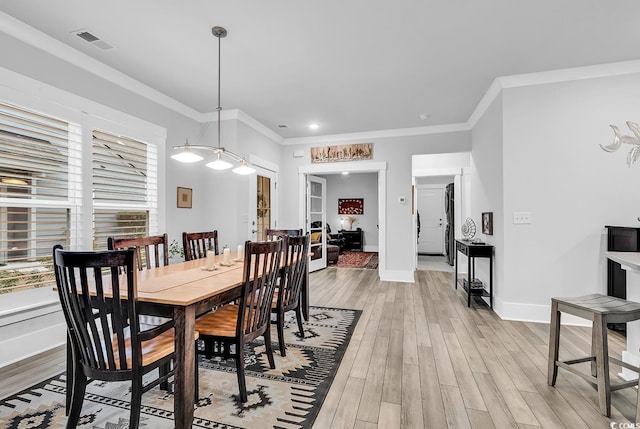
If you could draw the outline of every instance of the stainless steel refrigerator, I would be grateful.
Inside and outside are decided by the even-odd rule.
[[[447,223],[445,229],[445,253],[447,262],[451,265],[454,265],[455,255],[455,241],[454,218],[454,183],[449,183],[445,189],[445,207],[446,221]]]

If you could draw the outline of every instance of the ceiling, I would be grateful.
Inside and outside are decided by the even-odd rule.
[[[217,39],[210,34],[213,26],[224,26],[229,36],[222,40],[222,108],[242,110],[281,136],[288,138],[465,123],[495,77],[638,59],[640,55],[640,1],[620,0],[609,2],[594,0],[531,1],[493,0],[475,2],[420,0],[326,0],[320,1],[284,0],[252,0],[232,1],[210,0],[114,0],[106,2],[79,0],[0,0],[1,11],[199,112],[214,112],[217,104]],[[72,32],[84,28],[115,48],[104,51],[78,37]],[[315,132],[307,127],[312,121],[321,124]],[[420,114],[431,115],[423,121]]]

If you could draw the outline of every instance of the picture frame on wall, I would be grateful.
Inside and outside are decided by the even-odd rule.
[[[364,198],[349,198],[347,199],[338,199],[338,215],[360,215],[364,214]]]
[[[482,233],[486,235],[493,235],[493,213],[491,212],[483,212],[482,215]]]
[[[192,188],[177,187],[177,208],[192,208]]]

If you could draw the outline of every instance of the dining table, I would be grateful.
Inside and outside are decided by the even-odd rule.
[[[140,315],[156,316],[174,319],[175,352],[174,371],[174,416],[176,429],[186,429],[192,427],[195,400],[196,352],[196,345],[193,340],[197,315],[203,314],[218,305],[230,302],[240,297],[243,282],[244,264],[242,260],[235,259],[224,265],[223,255],[216,255],[214,259],[215,269],[211,270],[206,268],[208,262],[205,258],[137,271],[137,310]],[[308,319],[308,271],[302,289],[301,295],[304,318]]]

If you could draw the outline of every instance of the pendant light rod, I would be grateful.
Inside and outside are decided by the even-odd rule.
[[[212,33],[218,40],[218,66],[217,99],[217,127],[218,147],[221,147],[221,128],[220,124],[221,120],[221,109],[222,111],[221,102],[221,38],[227,37],[227,31],[225,28],[218,26],[214,26],[212,29]]]
[[[236,174],[251,174],[256,171],[245,158],[222,147],[221,142],[221,113],[222,109],[221,102],[221,38],[227,37],[227,30],[219,26],[214,26],[211,30],[213,35],[218,39],[218,65],[217,88],[218,92],[217,97],[217,146],[195,145],[189,145],[188,142],[184,145],[172,147],[175,150],[182,150],[183,152],[172,156],[172,158],[182,162],[196,162],[202,159],[199,155],[191,153],[191,149],[212,151],[217,155],[216,159],[208,163],[207,167],[218,170],[223,170],[234,166],[222,159],[223,155],[241,164],[241,165],[233,170]]]

